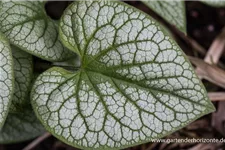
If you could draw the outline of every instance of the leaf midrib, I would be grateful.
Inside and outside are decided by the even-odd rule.
[[[120,78],[112,75],[111,73],[111,75],[107,75],[106,73],[95,71],[94,69],[88,68],[84,68],[86,69],[82,71],[84,71],[91,72],[97,74],[99,74],[101,76],[105,76],[109,78],[111,78],[119,81],[119,82],[123,81],[121,82],[125,82],[129,85],[130,84],[134,84],[134,85],[146,90],[147,90],[154,93],[154,91],[157,92],[164,93],[168,95],[173,95],[171,96],[177,97],[181,99],[183,99],[190,102],[191,103],[193,103],[201,106],[206,107],[209,109],[213,109],[210,107],[209,108],[207,104],[205,104],[205,105],[189,99],[180,95],[178,95],[172,92],[166,90],[154,88],[155,87],[148,87],[141,84],[137,82],[131,81],[133,80],[128,80],[124,78]]]

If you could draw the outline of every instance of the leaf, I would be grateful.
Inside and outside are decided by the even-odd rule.
[[[14,143],[23,141],[31,139],[43,133],[44,129],[40,122],[36,117],[32,110],[30,103],[29,94],[31,81],[33,77],[33,66],[32,57],[30,54],[26,53],[15,47],[12,47],[12,52],[14,63],[15,84],[14,95],[12,99],[12,104],[10,107],[9,115],[7,117],[6,122],[0,132],[0,143]]]
[[[46,128],[49,131],[55,136],[68,144],[85,149],[120,149],[134,145],[147,142],[154,138],[160,138],[169,134],[183,127],[194,120],[207,113],[214,111],[214,108],[208,98],[205,90],[195,74],[190,64],[186,59],[178,46],[152,18],[140,11],[119,1],[76,1],[65,10],[60,22],[60,36],[63,43],[69,48],[80,55],[81,59],[81,68],[76,72],[70,72],[58,67],[51,68],[39,76],[32,89],[31,95],[32,103],[35,113]]]
[[[24,112],[13,113],[9,113],[8,117],[5,124],[0,132],[0,143],[3,144],[15,143],[24,141],[29,140],[38,136],[43,133],[44,133],[44,130],[38,119],[37,119],[35,115],[31,110],[26,108],[24,111]]]
[[[225,5],[225,1],[221,0],[201,0],[202,2],[208,5],[215,7],[224,7]]]
[[[14,79],[13,66],[11,50],[10,46],[8,42],[3,36],[4,35],[0,34],[0,128],[2,127],[8,114],[10,103],[11,105],[11,101],[13,93]]]
[[[28,104],[30,104],[29,98],[29,94],[31,81],[33,77],[33,66],[32,57],[30,54],[26,53],[15,47],[12,47],[13,60],[14,64],[15,81],[15,85],[14,96],[12,100],[11,110],[10,111],[12,112],[17,110],[19,106],[20,110],[21,109]]]
[[[13,44],[29,53],[46,60],[53,61],[60,61],[70,57],[71,53],[62,45],[58,38],[58,27],[56,23],[47,16],[45,11],[43,2],[33,1],[2,1],[1,4],[0,22],[0,27],[2,31],[7,37],[10,41]]]
[[[169,23],[170,23],[175,26],[181,31],[185,33],[186,33],[186,19],[185,6],[185,2],[183,1],[158,1],[146,0],[142,0],[145,4],[159,15]]]

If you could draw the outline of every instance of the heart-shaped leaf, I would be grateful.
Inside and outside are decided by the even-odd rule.
[[[0,128],[2,127],[8,114],[10,103],[11,105],[11,101],[13,93],[14,76],[13,69],[13,64],[11,50],[10,46],[8,42],[1,33],[0,35]]]
[[[186,20],[185,5],[184,1],[172,1],[174,0],[166,1],[158,1],[146,0],[142,0],[146,5],[158,14],[164,19],[170,23],[175,26],[180,30],[185,33],[186,33]]]
[[[38,57],[51,61],[59,61],[63,60],[68,57],[72,54],[64,47],[58,39],[58,28],[57,24],[46,15],[44,8],[44,3],[37,1],[2,1],[0,9],[1,10],[0,17],[0,27],[2,31],[7,37],[11,43],[30,53]]]
[[[13,59],[14,65],[15,83],[14,96],[12,100],[11,110],[10,110],[11,112],[16,111],[17,111],[18,107],[21,109],[28,104],[30,104],[29,98],[29,94],[31,81],[33,77],[33,67],[32,56],[29,54],[24,52],[17,48],[13,46],[12,49]]]
[[[224,7],[225,5],[225,1],[221,0],[201,0],[202,2],[211,6],[216,7]]]
[[[40,75],[33,86],[31,94],[32,104],[35,111],[38,117],[46,128],[55,136],[67,143],[76,147],[87,149],[116,149],[128,147],[149,141],[154,138],[160,138],[170,133],[183,127],[192,121],[207,113],[211,112],[215,109],[208,98],[205,90],[195,74],[190,64],[186,59],[178,46],[152,18],[140,11],[119,1],[76,1],[66,9],[60,23],[60,35],[64,44],[69,48],[79,54],[81,58],[81,68],[76,72],[70,72],[56,67],[49,70]]]
[[[6,120],[5,124],[0,132],[0,143],[3,144],[13,143],[20,142],[24,141],[29,140],[38,136],[44,132],[43,126],[41,125],[39,120],[38,120],[33,112],[33,111],[30,110],[30,108],[24,108],[24,112],[10,113],[9,114]]]

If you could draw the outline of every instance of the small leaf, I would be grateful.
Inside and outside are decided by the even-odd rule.
[[[33,75],[33,66],[32,57],[30,54],[26,53],[15,47],[12,47],[13,60],[14,64],[15,83],[14,96],[12,100],[11,110],[10,110],[11,112],[16,111],[16,110],[19,106],[20,109],[27,105],[28,104],[30,104],[29,97],[30,86]]]
[[[142,0],[145,4],[159,15],[164,19],[170,23],[175,26],[180,30],[185,33],[186,33],[186,21],[185,6],[185,2],[183,1],[158,1],[146,0]]]
[[[216,7],[224,7],[225,5],[225,1],[221,0],[201,0],[202,2],[211,6]]]
[[[36,117],[34,113],[30,110],[26,108],[24,111],[25,112],[9,113],[7,120],[6,118],[6,120],[5,124],[0,132],[0,143],[2,144],[6,144],[20,142],[24,141],[29,140],[38,136],[43,133],[44,133],[44,130],[38,119]]]
[[[3,36],[4,35],[0,34],[0,128],[2,127],[8,114],[10,103],[11,105],[11,101],[13,93],[14,76],[13,73],[13,64],[11,50],[10,46],[8,42]]]
[[[40,75],[33,86],[31,94],[32,104],[36,114],[46,128],[55,136],[67,143],[76,147],[87,149],[120,149],[149,141],[154,138],[160,138],[169,134],[183,127],[194,120],[207,113],[214,111],[214,108],[208,98],[205,90],[195,74],[190,64],[186,59],[178,46],[152,18],[138,10],[119,1],[76,1],[65,10],[60,22],[60,35],[64,44],[69,48],[79,54],[81,58],[81,68],[76,72],[70,72],[60,68],[52,68]]]
[[[58,27],[55,22],[48,17],[45,12],[44,7],[44,3],[36,1],[37,2],[31,1],[2,1],[1,4],[0,23],[0,27],[2,31],[7,37],[10,41],[10,42],[23,50],[27,51],[29,53],[41,58],[51,61],[59,61],[63,60],[71,55],[68,50],[64,48],[60,41],[58,39]]]

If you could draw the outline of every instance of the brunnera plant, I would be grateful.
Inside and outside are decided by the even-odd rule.
[[[57,138],[72,146],[85,149],[120,149],[151,141],[151,139],[161,138],[185,126],[200,117],[211,112],[215,109],[208,98],[205,88],[197,77],[191,65],[182,51],[173,39],[169,36],[168,31],[155,20],[143,12],[122,2],[116,1],[75,1],[65,10],[59,22],[54,21],[45,13],[44,2],[18,1],[2,1],[0,9],[0,28],[2,33],[0,37],[0,124],[2,128],[0,132],[0,143],[9,143],[23,141],[36,137],[44,132],[44,128]],[[160,2],[144,2],[151,8],[182,31],[186,31],[185,27],[184,2],[178,2],[161,4]],[[48,61],[60,63],[59,61],[73,59],[75,54],[79,55],[80,65],[78,70],[67,70],[61,67],[52,67],[35,78],[34,73],[32,55]],[[170,7],[174,7],[182,13],[176,14]]]

